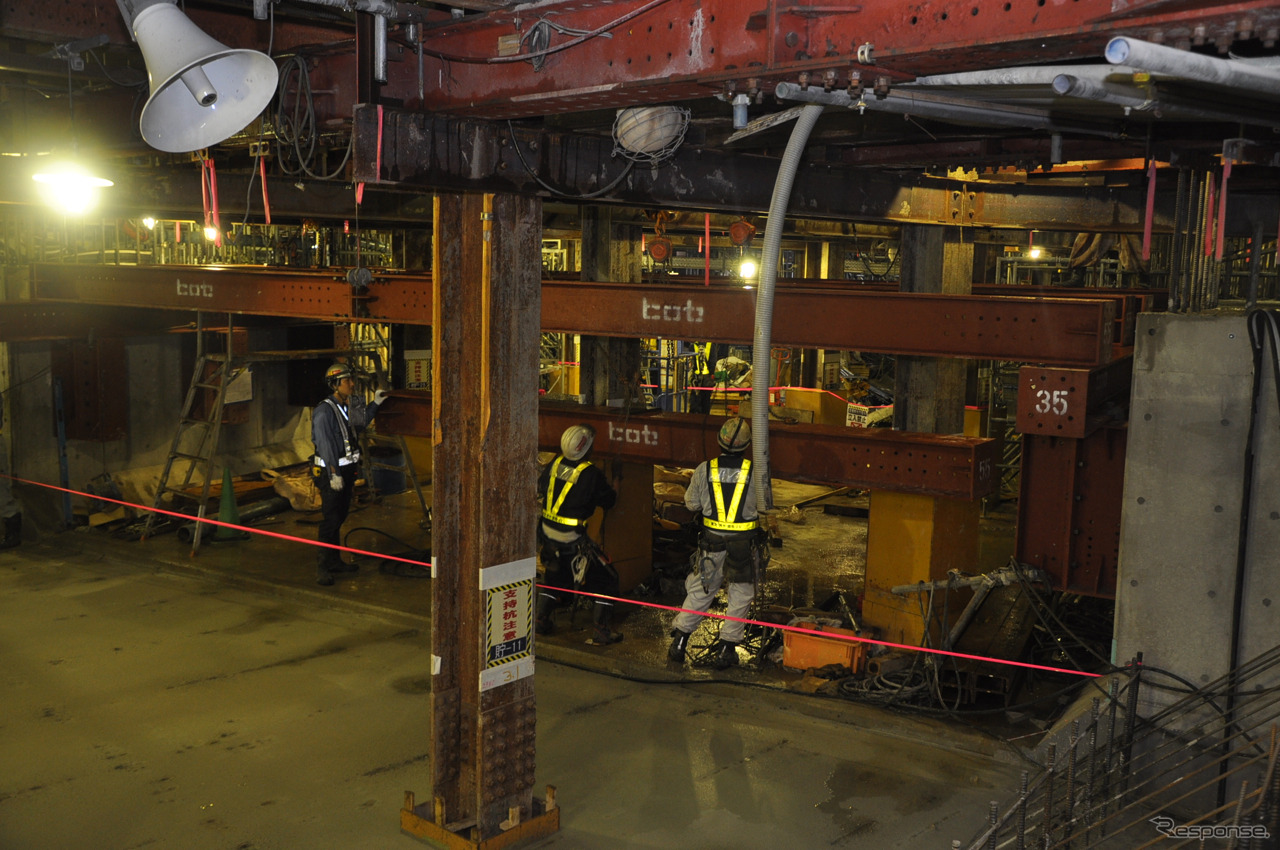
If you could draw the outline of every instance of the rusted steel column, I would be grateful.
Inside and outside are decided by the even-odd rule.
[[[436,827],[466,831],[475,844],[511,829],[512,811],[518,824],[536,815],[533,798],[535,713],[532,652],[538,339],[539,335],[541,202],[537,198],[508,195],[441,195],[435,199],[433,395],[441,401],[434,409],[433,549],[435,553],[433,588],[432,801],[420,807]]]

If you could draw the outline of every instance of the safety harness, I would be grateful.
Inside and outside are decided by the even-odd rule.
[[[731,532],[752,530],[759,526],[756,520],[734,522],[733,518],[738,517],[743,495],[750,477],[751,460],[743,459],[729,506],[726,512],[723,489],[719,473],[719,458],[710,461],[708,473],[709,484],[716,503],[716,519],[703,516],[703,526],[708,529]]]
[[[586,526],[588,520],[561,516],[559,511],[572,487],[576,484],[582,472],[591,465],[589,461],[584,461],[576,466],[569,475],[557,498],[555,494],[555,482],[562,477],[560,472],[562,457],[557,457],[553,463],[548,480],[547,489],[541,514],[543,518],[549,521],[572,527]]]

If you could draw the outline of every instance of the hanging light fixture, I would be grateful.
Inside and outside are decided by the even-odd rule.
[[[33,180],[40,184],[39,190],[46,203],[71,215],[83,214],[96,205],[99,189],[114,185],[113,181],[93,175],[77,163],[64,161],[52,164],[33,174]]]
[[[83,68],[83,61],[76,50],[89,49],[99,43],[94,40],[64,45],[61,52],[68,63],[67,91],[69,114],[69,132],[72,154],[68,157],[56,157],[45,161],[32,175],[42,199],[51,206],[69,215],[81,215],[97,204],[99,190],[114,185],[113,181],[94,174],[82,163],[77,149],[74,99],[75,95],[72,85],[71,69],[78,63]]]

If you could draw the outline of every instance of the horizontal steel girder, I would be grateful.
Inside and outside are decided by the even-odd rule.
[[[546,185],[569,197],[598,191],[614,181],[626,167],[608,138],[514,128],[505,124],[365,106],[355,108],[355,180],[365,183],[366,197],[381,187],[430,191],[475,191],[547,194]],[[1084,191],[1041,185],[979,184],[917,175],[905,181],[901,174],[804,159],[796,171],[790,208],[807,216],[888,222],[1072,230],[1141,231],[1146,197],[1141,189],[1123,188]],[[779,163],[776,158],[693,149],[685,145],[660,168],[634,167],[601,203],[739,211],[768,210]],[[1153,225],[1154,232],[1171,232],[1174,212],[1172,195],[1159,195]],[[1274,218],[1274,203],[1269,199],[1266,214]],[[1246,215],[1232,212],[1227,222]]]
[[[744,4],[734,0],[596,1],[565,0],[538,4],[536,15],[521,7],[425,31],[426,77],[448,82],[427,87],[423,109],[506,119],[669,102],[733,91],[752,95],[779,80],[800,81],[803,72],[819,87],[829,72],[832,86],[845,88],[856,71],[868,87],[880,76],[896,81],[922,75],[1026,64],[1099,59],[1110,36],[1121,34],[1180,46],[1194,39],[1217,43],[1223,51],[1245,31],[1262,34],[1280,25],[1280,10],[1270,1],[1223,4],[1129,3],[1101,0],[1045,3],[1026,0],[974,0],[964,3],[903,3],[892,0],[866,0],[813,6],[778,0]],[[534,27],[547,18],[589,32],[623,20],[605,36],[583,39],[550,31],[549,53],[539,65],[513,54],[503,55],[503,44],[525,53]],[[388,89],[417,92],[416,68],[405,62]]]
[[[786,480],[918,493],[971,500],[995,491],[996,441],[986,439],[848,427],[783,424],[770,425],[769,442],[772,476]],[[572,424],[587,423],[597,429],[593,454],[598,458],[685,467],[694,467],[719,452],[715,439],[724,417],[693,414],[626,412],[616,409],[542,403],[539,412],[539,448],[558,452],[561,433]],[[397,390],[378,415],[381,430],[406,436],[433,436],[432,402],[429,394]]]
[[[771,343],[777,346],[816,347],[910,355],[1013,360],[1083,366],[1103,364],[1110,359],[1115,305],[1107,301],[849,291],[781,289],[775,292]],[[574,325],[592,324],[592,333],[607,336],[657,337],[720,342],[749,342],[753,336],[755,292],[732,287],[664,286],[639,287],[606,283],[543,282],[543,329],[584,332]]]
[[[68,303],[2,302],[0,306],[0,341],[11,342],[64,339],[81,339],[154,334],[190,325],[192,318],[189,312],[162,310],[139,310],[126,307]]]
[[[1008,360],[1090,368],[1110,361],[1115,308],[1111,300],[936,295],[912,293],[786,288],[774,293],[773,343],[780,346],[845,349],[877,353]],[[40,264],[33,267],[33,292],[41,300],[197,310],[343,321],[362,320],[431,325],[432,283],[427,275],[378,275],[365,294],[353,297],[351,287],[332,273],[233,268],[93,266]],[[662,337],[687,340],[744,343],[752,341],[755,292],[731,286],[639,285],[545,280],[542,285],[542,330],[630,338]]]

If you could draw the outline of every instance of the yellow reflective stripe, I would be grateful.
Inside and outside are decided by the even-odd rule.
[[[744,459],[739,471],[739,475],[727,514],[726,514],[722,488],[718,473],[718,458],[711,460],[709,468],[709,481],[715,499],[718,519],[703,518],[703,526],[714,529],[732,531],[749,530],[757,527],[757,521],[731,522],[729,518],[737,516],[749,476],[751,461]]]
[[[544,518],[554,522],[572,526],[586,525],[587,520],[559,516],[558,512],[569,491],[576,482],[584,469],[590,466],[590,462],[583,462],[575,468],[560,494],[553,501],[555,484],[562,457],[557,457],[553,463],[549,476],[548,484],[544,502],[550,504],[549,508],[544,508],[541,513]]]
[[[721,522],[704,517],[703,522],[704,527],[715,530],[726,531],[744,531],[754,529],[758,527],[757,521],[751,521],[738,523],[726,522]]]

